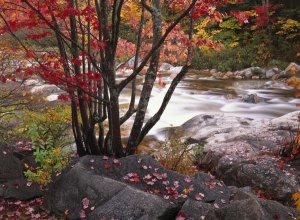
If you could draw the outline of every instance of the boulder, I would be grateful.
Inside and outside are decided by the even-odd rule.
[[[159,68],[159,71],[166,72],[164,71],[168,71],[172,68],[174,68],[174,66],[168,63],[162,63]]]
[[[176,66],[178,67],[173,67],[168,70],[168,74],[169,72],[172,76],[172,74],[176,74],[176,75],[182,70],[182,66]]]
[[[1,182],[0,191],[0,197],[7,199],[11,199],[26,200],[38,197],[42,195],[40,188],[35,184],[27,182],[23,174],[24,169],[25,167],[25,163],[30,164],[34,163],[32,156],[26,152],[7,152],[2,150],[0,154],[1,167],[0,168],[0,184]]]
[[[248,69],[245,69],[241,71],[245,77],[246,78],[248,79],[252,77],[253,75],[252,69],[250,68],[246,68]]]
[[[219,72],[215,69],[211,69],[210,72],[212,74]]]
[[[126,64],[128,68],[133,69],[134,68],[135,56],[134,56],[128,60]],[[141,61],[140,57],[139,59],[138,57],[138,65],[140,65]]]
[[[266,71],[266,78],[269,79],[273,77],[275,75],[280,73],[280,70],[277,68],[273,68]]]
[[[299,112],[294,112],[273,120],[254,120],[222,114],[199,115],[188,121],[178,128],[181,132],[182,136],[193,143],[199,143],[203,145],[203,154],[199,156],[199,167],[206,171],[209,171],[213,173],[227,184],[241,187],[246,186],[251,186],[264,192],[272,198],[283,202],[287,204],[291,204],[291,195],[299,190],[300,186],[300,166],[295,165],[298,163],[282,162],[278,154],[283,145],[283,140],[289,140],[291,129],[296,129],[299,125],[298,118]]]
[[[50,185],[48,193],[46,197],[46,204],[49,209],[57,214],[69,210],[68,218],[73,219],[79,218],[83,210],[89,219],[113,218],[122,219],[155,219],[159,218],[166,219],[174,219],[182,204],[189,198],[193,199],[197,198],[205,203],[218,203],[221,207],[230,201],[231,190],[212,176],[204,173],[199,173],[194,177],[188,177],[166,169],[156,162],[153,158],[143,155],[133,155],[119,160],[105,159],[101,157],[91,156],[86,156],[80,159],[76,165],[63,173]],[[84,198],[88,198],[89,203],[89,207],[84,209],[82,202]],[[185,193],[186,189],[190,189],[190,193]]]
[[[287,68],[286,68],[284,72],[287,78],[288,77],[296,75],[298,77],[300,77],[300,65],[297,64],[292,62],[292,63],[289,64]]]
[[[48,96],[54,93],[56,94],[57,93],[62,93],[63,91],[61,89],[54,85],[48,84],[45,84],[41,85],[33,86],[30,92],[33,94],[40,93],[46,96]]]
[[[295,219],[296,215],[295,211],[293,209],[286,207],[279,203],[275,201],[259,199],[253,194],[242,189],[237,189],[237,192],[233,194],[231,202],[227,205],[221,208],[217,208],[213,205],[193,200],[187,200],[184,204],[180,212],[185,215],[185,219],[192,220],[204,219],[207,220],[217,220],[221,219],[228,220],[239,220],[243,219],[256,220],[283,219]]]
[[[250,95],[246,95],[242,97],[242,101],[248,103],[253,103],[255,104],[260,102],[260,99],[257,94],[248,94]]]
[[[226,75],[229,79],[234,78],[234,73],[230,71],[229,71],[225,73],[225,77]]]
[[[265,219],[275,213],[287,219],[292,219],[288,214],[295,215],[294,210],[288,208],[276,202],[270,201],[262,201],[250,193],[240,193],[236,187],[228,187],[211,175],[201,172],[193,177],[182,175],[164,168],[151,157],[144,155],[132,155],[118,160],[97,156],[86,156],[81,158],[74,166],[67,169],[59,176],[54,181],[49,187],[45,202],[50,211],[56,213],[67,213],[67,219],[77,219],[84,218],[93,220],[99,219],[177,219],[180,215],[187,217],[184,219],[198,219],[203,216],[206,219],[237,219],[243,216],[249,216],[252,214],[259,219]],[[245,210],[248,203],[252,210]]]
[[[5,151],[1,151],[0,154],[0,159],[1,163],[0,170],[0,183],[4,183],[12,180],[21,178],[23,176],[22,169],[22,165],[20,160],[13,155]]]
[[[37,184],[30,183],[23,178],[19,178],[21,179],[16,179],[5,183],[5,184],[2,185],[3,192],[2,190],[2,195],[4,199],[9,199],[24,200],[28,200],[43,196],[41,189]]]

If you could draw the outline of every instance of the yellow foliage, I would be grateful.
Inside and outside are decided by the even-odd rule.
[[[300,89],[300,79],[296,77],[292,77],[288,79],[287,82],[288,84],[296,89]]]
[[[275,34],[282,36],[283,36],[287,39],[295,39],[295,38],[300,36],[300,22],[297,21],[292,19],[283,20],[281,19],[275,24],[278,26],[280,26],[280,30]]]
[[[208,18],[206,18],[202,20],[199,24],[195,26],[195,36],[198,38],[203,38],[210,39],[212,38],[210,34],[206,31],[206,29],[208,26],[210,22],[210,19]]]
[[[128,21],[134,18],[140,18],[141,14],[141,6],[139,1],[135,0],[130,0],[125,2],[123,8],[122,6],[121,16],[124,20]]]
[[[232,42],[234,43],[230,43],[229,46],[229,47],[233,48],[238,46],[240,44],[237,42]]]
[[[300,191],[298,192],[293,194],[292,197],[295,202],[296,207],[299,212],[300,210]]]

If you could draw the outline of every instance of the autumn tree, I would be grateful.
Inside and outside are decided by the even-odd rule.
[[[67,95],[60,96],[60,98],[70,101],[72,112],[72,127],[78,153],[81,157],[86,154],[104,154],[120,157],[134,153],[138,145],[153,126],[157,123],[165,109],[177,85],[188,71],[193,43],[203,44],[207,41],[192,42],[193,22],[201,16],[207,16],[213,19],[221,20],[222,15],[215,8],[230,2],[226,0],[209,0],[205,1],[191,0],[162,1],[158,0],[47,0],[18,0],[8,1],[0,1],[0,17],[3,24],[0,30],[0,34],[9,34],[23,47],[27,59],[31,61],[32,66],[17,69],[18,77],[25,78],[34,75],[39,75],[46,81],[54,84],[66,91]],[[158,110],[155,114],[146,119],[146,113],[152,90],[158,77],[158,70],[161,58],[167,57],[174,60],[178,55],[185,59],[183,68],[172,81]],[[118,57],[127,55],[135,57],[132,73],[125,78],[118,79],[117,70],[123,66],[118,64]],[[119,98],[125,87],[131,87],[131,99],[127,111],[121,116]],[[134,121],[131,127],[127,143],[122,143],[121,136],[121,125],[133,117]],[[47,39],[54,42],[56,46],[45,49],[36,46],[41,39]],[[141,93],[139,98],[136,93],[137,77],[141,74],[144,70]],[[134,33],[134,39],[126,39],[126,34],[120,32],[125,28],[127,33]],[[180,29],[180,23],[184,23],[186,31]],[[36,42],[35,46],[27,41]],[[21,31],[25,37],[20,37]],[[128,16],[129,12],[133,17]]]

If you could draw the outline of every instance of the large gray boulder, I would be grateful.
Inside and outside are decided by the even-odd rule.
[[[183,202],[189,198],[198,199],[205,203],[217,203],[221,207],[230,201],[231,190],[222,183],[206,173],[200,173],[194,177],[188,177],[165,169],[152,158],[144,155],[134,155],[118,160],[117,162],[110,159],[104,161],[102,157],[88,156],[81,158],[77,164],[57,178],[49,188],[46,199],[47,206],[52,212],[59,213],[69,210],[68,218],[73,219],[78,219],[83,211],[88,219],[114,218],[121,219],[156,219],[160,217],[163,219],[174,219]],[[84,198],[88,198],[89,202],[88,208],[84,209],[82,202]],[[188,193],[185,190],[190,189]]]
[[[272,198],[287,203],[291,203],[291,195],[299,190],[300,186],[300,166],[296,163],[282,161],[278,154],[284,143],[290,136],[292,130],[296,131],[299,124],[298,119],[299,112],[294,112],[272,120],[255,120],[222,114],[200,115],[193,118],[177,128],[186,139],[192,143],[199,143],[203,144],[203,154],[199,156],[198,161],[200,168],[213,173],[223,180],[225,184],[234,185],[241,187],[246,186],[251,186],[264,192]]]
[[[195,216],[209,216],[211,212],[215,214],[220,209],[235,206],[235,202],[232,206],[232,196],[236,194],[237,189],[226,186],[211,175],[200,172],[193,177],[185,176],[169,170],[165,169],[152,158],[144,155],[134,155],[116,160],[98,156],[86,156],[82,158],[72,167],[65,171],[59,176],[55,180],[50,186],[46,198],[46,205],[53,213],[67,213],[67,219],[77,219],[84,218],[93,220],[100,219],[150,219],[175,219],[182,213],[187,216]],[[279,204],[281,212],[289,213],[294,211]],[[262,208],[259,206],[253,206],[253,212],[259,212]],[[227,214],[229,220],[229,216],[234,214]],[[253,199],[257,202],[259,199]],[[272,204],[271,200],[268,204]],[[264,211],[268,213],[272,211]]]
[[[30,156],[21,157],[20,154],[15,154],[11,151],[8,151],[4,146],[0,146],[0,160],[1,164],[0,169],[0,197],[6,199],[27,200],[42,196],[42,192],[37,184],[33,184],[27,181],[23,173],[25,170],[25,163],[27,163]]]
[[[258,220],[281,219],[295,219],[295,214],[293,209],[286,207],[279,203],[275,201],[259,199],[253,194],[243,189],[237,189],[237,191],[233,194],[231,202],[227,205],[221,208],[217,208],[210,204],[205,203],[189,199],[189,200],[185,202],[181,210],[182,215],[185,215],[185,219],[190,220],[196,220],[200,219],[211,220],[217,220],[221,219],[228,220]]]

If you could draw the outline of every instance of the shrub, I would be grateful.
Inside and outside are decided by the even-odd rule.
[[[181,141],[174,138],[169,141],[166,141],[163,145],[158,152],[154,153],[154,156],[157,161],[161,164],[168,169],[173,170],[185,175],[194,175],[197,171],[197,169],[195,165],[196,159],[196,155],[201,154],[202,152],[202,146],[200,145],[196,145],[194,144],[190,145],[185,141]]]
[[[34,154],[36,164],[37,162],[37,167],[35,168],[31,167],[25,172],[24,173],[28,180],[39,184],[42,186],[45,186],[50,183],[55,175],[57,175],[69,164],[71,152],[72,151],[64,149],[61,147],[49,147],[51,148],[38,147],[37,149],[36,147]]]
[[[63,105],[61,105],[54,108],[48,108],[44,111],[39,112],[35,112],[26,110],[25,113],[22,124],[18,130],[23,137],[32,141],[33,145],[37,147],[43,147],[47,148],[49,147],[64,146],[71,143],[69,132],[71,121],[71,113],[70,109]]]
[[[23,122],[21,126],[18,130],[22,135],[25,138],[29,139],[33,144],[35,163],[36,161],[36,167],[29,167],[25,174],[28,180],[39,184],[45,186],[50,183],[55,175],[56,175],[69,164],[71,154],[71,150],[63,147],[73,142],[70,139],[69,131],[71,120],[71,114],[70,109],[62,105],[54,108],[50,108],[40,112],[25,111]]]

